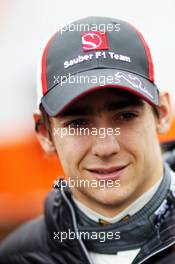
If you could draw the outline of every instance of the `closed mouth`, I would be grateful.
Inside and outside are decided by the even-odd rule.
[[[128,165],[125,165],[121,166],[107,168],[99,168],[87,169],[90,171],[95,173],[104,174],[109,174],[120,170],[126,167]]]
[[[96,168],[88,169],[89,172],[94,176],[98,178],[107,179],[114,179],[119,178],[119,177],[124,169],[128,166],[128,164],[126,165],[118,166],[107,168]]]

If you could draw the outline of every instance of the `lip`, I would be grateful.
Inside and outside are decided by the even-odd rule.
[[[122,165],[124,166],[119,166],[107,168],[98,168],[88,169],[88,170],[92,176],[98,179],[99,180],[103,179],[104,180],[114,180],[119,179],[121,175],[128,166],[129,165]]]

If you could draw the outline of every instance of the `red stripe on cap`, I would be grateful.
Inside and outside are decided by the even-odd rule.
[[[42,68],[41,75],[42,91],[44,96],[45,94],[48,90],[47,82],[46,73],[46,62],[48,50],[48,48],[50,44],[50,43],[55,36],[58,32],[56,32],[49,40],[44,50],[42,57]]]
[[[149,80],[153,82],[154,82],[154,70],[152,58],[150,51],[150,50],[147,43],[146,42],[141,32],[139,31],[134,27],[140,38],[144,46],[146,53],[146,55],[148,60],[148,64]]]

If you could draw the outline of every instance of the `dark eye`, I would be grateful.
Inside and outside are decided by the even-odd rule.
[[[128,121],[132,120],[138,116],[138,114],[131,112],[122,112],[124,113],[120,113],[118,117],[118,119],[122,121],[123,120],[124,121]]]
[[[78,127],[86,126],[88,122],[86,121],[88,120],[80,119],[75,119],[77,120],[73,120],[65,123],[64,126],[67,127],[80,128]]]

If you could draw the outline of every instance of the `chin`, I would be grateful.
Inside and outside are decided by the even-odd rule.
[[[120,190],[120,191],[116,189],[108,190],[99,190],[94,193],[90,193],[91,198],[92,198],[98,202],[99,203],[104,204],[102,205],[107,205],[116,206],[127,201],[129,198],[129,194],[125,191]]]

